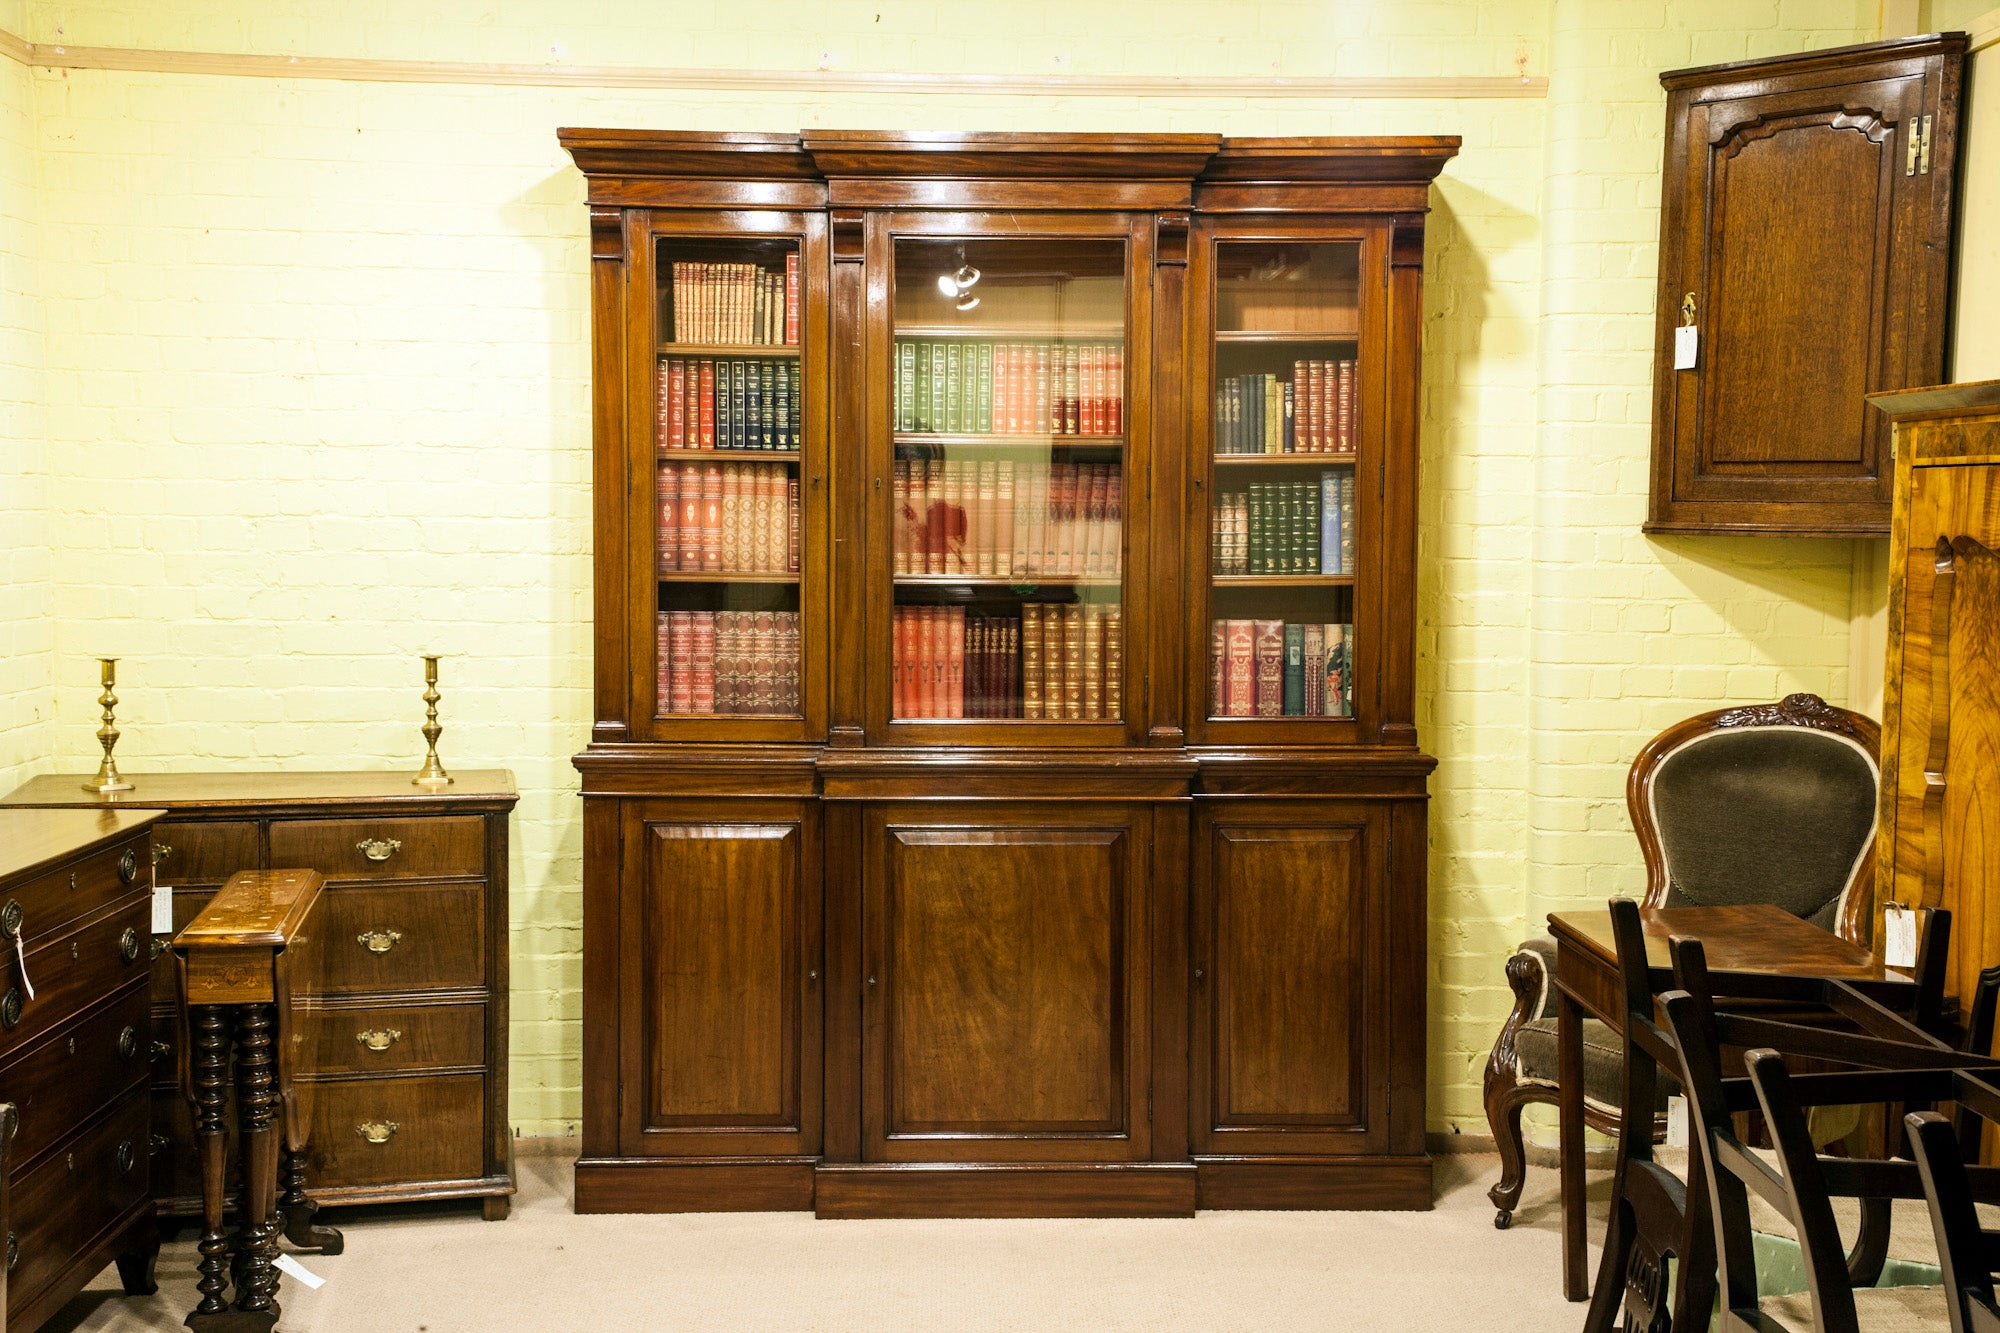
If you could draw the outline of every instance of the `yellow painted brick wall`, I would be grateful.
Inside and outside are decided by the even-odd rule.
[[[9,787],[42,767],[49,752],[56,619],[45,470],[55,461],[42,442],[42,330],[38,293],[35,168],[31,73],[24,66],[0,56],[0,786]]]
[[[392,58],[801,68],[1042,73],[1471,75],[1551,73],[1551,100],[1374,101],[645,94],[48,71],[34,74],[47,358],[45,402],[61,704],[49,762],[90,761],[94,653],[120,651],[130,767],[415,764],[419,650],[445,652],[446,760],[515,768],[525,793],[515,831],[513,1112],[526,1132],[558,1132],[578,1115],[578,803],[567,757],[584,743],[589,714],[588,348],[583,184],[553,141],[556,125],[1171,130],[1256,134],[1444,132],[1467,140],[1436,190],[1428,256],[1419,653],[1422,737],[1443,762],[1433,785],[1433,1126],[1480,1131],[1478,1064],[1505,1007],[1499,960],[1543,910],[1637,883],[1616,782],[1643,737],[1685,711],[1801,685],[1839,697],[1845,687],[1847,547],[1828,544],[1658,543],[1641,538],[1662,68],[1873,35],[1874,2],[1341,3],[737,4],[727,10],[552,3],[354,7],[113,1],[29,6],[36,41]]]

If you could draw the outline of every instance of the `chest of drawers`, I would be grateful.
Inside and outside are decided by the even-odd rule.
[[[152,851],[158,883],[171,889],[174,929],[191,922],[229,875],[246,869],[315,869],[328,881],[321,912],[331,944],[315,1067],[306,1076],[316,1084],[306,1187],[322,1205],[479,1197],[489,1219],[505,1217],[514,1185],[507,1108],[508,978],[507,925],[508,819],[517,798],[510,773],[462,771],[443,793],[417,789],[403,772],[185,774],[130,777],[136,788],[118,803],[165,810]],[[153,1158],[153,1187],[163,1214],[189,1217],[199,1212],[200,1188],[189,1111],[173,1082],[173,1061],[161,1058],[151,1068],[154,1126],[166,1144]],[[50,776],[33,780],[1,801],[0,808],[93,803],[75,778]],[[163,932],[155,946],[151,1006],[161,1040],[172,1032],[173,978]]]
[[[6,1328],[34,1330],[115,1258],[129,1292],[149,1291],[158,1230],[146,1172],[151,1136],[149,976],[150,831],[162,814],[158,810],[120,808],[116,810],[0,810],[0,973],[0,1101],[14,1104],[14,1115],[0,1118],[0,1134],[7,1135]]]

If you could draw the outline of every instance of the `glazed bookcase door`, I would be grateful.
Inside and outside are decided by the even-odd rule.
[[[1142,386],[1148,373],[1150,230],[1125,215],[1000,219],[974,214],[881,217],[868,242],[874,334],[883,355],[871,382],[871,639],[870,732],[901,744],[1122,744],[1137,734],[1143,673],[1132,646],[1144,643],[1143,604],[1128,555],[1143,550],[1148,423]]]
[[[1201,229],[1190,257],[1190,594],[1188,710],[1191,739],[1252,744],[1355,742],[1373,734],[1376,724],[1381,572],[1378,545],[1382,470],[1384,246],[1380,234],[1354,228],[1256,230],[1232,224]]]
[[[824,548],[824,318],[818,278],[826,266],[823,218],[816,214],[634,214],[629,318],[631,419],[634,730],[639,736],[667,740],[797,741],[823,734]]]

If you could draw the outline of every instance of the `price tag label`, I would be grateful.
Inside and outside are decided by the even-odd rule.
[[[1688,1144],[1688,1123],[1687,1114],[1688,1104],[1686,1098],[1676,1095],[1668,1097],[1667,1112],[1667,1125],[1665,1146],[1673,1148],[1686,1148]]]
[[[1698,339],[1698,329],[1690,324],[1674,328],[1674,352],[1673,367],[1677,370],[1695,369],[1697,361]]]
[[[1916,910],[1892,902],[1884,908],[1884,963],[1890,967],[1909,968],[1916,966],[1918,938]]]
[[[155,885],[152,897],[152,933],[159,935],[171,935],[173,931],[173,920],[172,890],[170,885]]]
[[[326,1279],[311,1272],[290,1255],[281,1253],[274,1263],[279,1271],[299,1281],[311,1289],[317,1289],[325,1284]]]

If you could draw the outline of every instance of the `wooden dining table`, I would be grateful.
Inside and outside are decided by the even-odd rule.
[[[1911,979],[1886,967],[1879,956],[1770,904],[1732,906],[1644,908],[1641,913],[1654,992],[1668,989],[1671,973],[1667,939],[1675,934],[1700,938],[1711,974],[1730,972],[1842,980],[1899,1009],[1914,1001],[1917,987]],[[1591,1295],[1586,1266],[1582,1036],[1582,1018],[1588,1013],[1622,1034],[1624,1002],[1609,910],[1551,912],[1547,919],[1556,944],[1559,1137],[1564,1295],[1573,1302]]]

